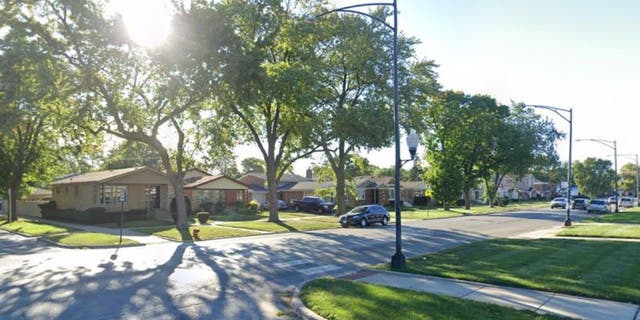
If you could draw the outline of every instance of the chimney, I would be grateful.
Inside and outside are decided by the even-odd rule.
[[[306,171],[306,177],[308,180],[312,180],[313,179],[313,175],[312,170],[313,169],[309,168]]]

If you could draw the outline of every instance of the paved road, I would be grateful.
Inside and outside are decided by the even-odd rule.
[[[221,319],[283,319],[282,312],[287,312],[286,293],[307,281],[320,276],[340,276],[354,272],[372,264],[388,262],[395,248],[395,226],[363,228],[336,229],[313,232],[270,235],[182,244],[169,243],[119,249],[63,249],[5,233],[0,234],[0,319],[179,319],[198,318]],[[564,219],[564,211],[545,211],[513,213],[423,221],[406,221],[403,225],[403,244],[406,256],[433,252],[464,243],[495,237],[507,237],[559,225]]]

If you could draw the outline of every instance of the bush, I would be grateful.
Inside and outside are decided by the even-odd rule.
[[[214,213],[216,208],[216,204],[212,202],[202,202],[198,207],[198,209],[202,212]]]
[[[199,212],[195,214],[200,224],[206,224],[210,216],[209,212]]]
[[[254,209],[250,204],[246,204],[240,201],[238,201],[232,205],[225,208],[223,213],[228,214],[256,214],[260,211]]]
[[[42,217],[46,219],[71,222],[83,224],[97,224],[115,222],[119,224],[121,211],[111,212],[107,212],[105,207],[94,207],[81,211],[70,209],[57,209],[55,202],[51,202],[40,205]],[[142,220],[146,218],[147,209],[138,209],[123,212],[125,220]]]
[[[260,209],[260,204],[255,200],[251,200],[248,205],[253,212],[258,213]]]

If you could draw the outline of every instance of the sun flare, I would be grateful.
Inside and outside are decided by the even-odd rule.
[[[125,23],[129,37],[136,43],[145,47],[152,48],[162,44],[168,36],[170,32],[170,25],[171,11],[168,1],[162,0],[117,0],[113,2],[115,10],[121,14]]]

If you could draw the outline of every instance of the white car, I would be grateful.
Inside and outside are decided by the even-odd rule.
[[[624,207],[632,207],[634,206],[634,202],[633,198],[629,197],[621,197],[619,201],[619,206]]]
[[[597,213],[602,214],[611,212],[610,211],[609,206],[606,199],[593,199],[589,204],[587,207],[587,212],[590,213]]]

